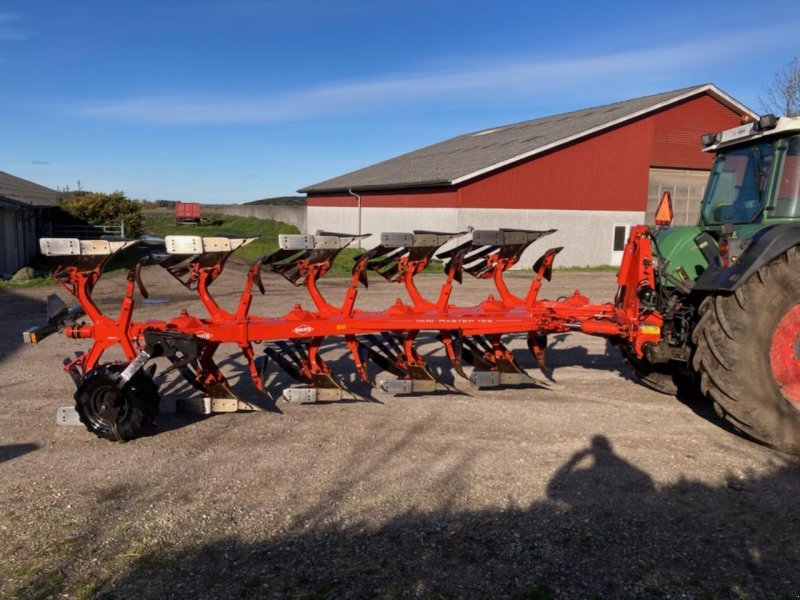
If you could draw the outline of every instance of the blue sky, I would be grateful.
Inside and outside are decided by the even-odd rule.
[[[800,16],[794,2],[773,1],[763,11],[751,2],[522,2],[331,0],[192,0],[119,2],[112,0],[0,0],[0,170],[55,188],[75,187],[106,192],[121,189],[133,198],[190,200],[227,203],[295,193],[296,189],[465,132],[710,82],[757,111],[760,95],[777,70],[799,53]]]

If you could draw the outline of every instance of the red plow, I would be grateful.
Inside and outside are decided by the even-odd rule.
[[[641,358],[644,344],[660,341],[662,320],[649,301],[655,290],[653,258],[647,226],[631,230],[618,276],[619,289],[614,303],[594,304],[578,292],[555,301],[538,299],[542,281],[550,278],[558,248],[549,249],[533,264],[533,276],[524,298],[511,293],[503,277],[532,243],[553,232],[503,229],[453,233],[425,232],[381,234],[380,244],[357,257],[345,295],[338,302],[324,296],[317,285],[341,250],[363,236],[329,233],[279,236],[279,250],[252,263],[234,313],[221,308],[210,291],[231,254],[255,238],[171,236],[150,256],[187,288],[197,292],[207,314],[198,317],[183,310],[170,320],[134,320],[135,292],[147,297],[141,261],[128,273],[125,293],[116,319],[103,313],[92,300],[92,292],[111,256],[141,242],[42,238],[42,252],[56,263],[53,276],[81,305],[70,309],[56,299],[49,301],[47,325],[25,331],[26,342],[35,343],[59,329],[71,338],[93,340],[89,350],[64,366],[76,384],[76,409],[81,421],[97,436],[120,441],[145,435],[158,415],[160,401],[153,359],[164,358],[170,363],[159,375],[176,370],[203,394],[204,412],[229,412],[254,408],[236,396],[214,359],[221,344],[235,344],[241,351],[256,389],[266,393],[265,379],[272,363],[298,382],[282,391],[283,398],[295,402],[335,401],[353,394],[344,387],[321,355],[323,343],[340,342],[346,345],[359,378],[391,394],[416,394],[458,390],[438,379],[416,347],[420,332],[435,333],[455,371],[478,388],[543,383],[520,367],[502,338],[523,334],[538,366],[549,375],[545,357],[547,335],[576,331],[608,338]],[[313,308],[296,304],[290,312],[275,317],[250,314],[254,292],[265,293],[263,271],[276,272],[295,286],[305,287]],[[408,297],[381,311],[362,311],[355,306],[360,287],[368,287],[370,272],[403,285]],[[449,303],[454,282],[461,284],[464,272],[479,279],[492,279],[496,291],[476,306],[457,306]],[[443,280],[437,298],[425,298],[413,280],[436,258],[445,264]],[[103,363],[104,352],[119,345],[126,361]],[[375,382],[371,379],[372,364],[394,377]]]

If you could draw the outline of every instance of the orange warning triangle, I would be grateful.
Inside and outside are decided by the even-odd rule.
[[[673,219],[673,213],[671,195],[669,191],[664,191],[659,202],[655,215],[655,224],[658,226],[670,226]]]

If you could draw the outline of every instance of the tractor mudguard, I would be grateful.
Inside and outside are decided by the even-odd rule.
[[[728,268],[724,268],[718,263],[712,263],[696,281],[693,287],[693,291],[712,292],[733,292],[748,279],[759,269],[794,246],[800,245],[800,223],[787,223],[764,228],[754,236],[750,245],[735,264]]]

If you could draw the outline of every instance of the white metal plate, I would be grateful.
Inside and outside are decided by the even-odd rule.
[[[80,240],[76,238],[42,238],[39,240],[41,252],[45,256],[59,256],[82,255],[90,256],[111,255],[138,242],[138,240],[117,240],[113,241],[105,240]]]
[[[403,232],[383,232],[381,235],[381,246],[396,248],[403,247],[410,247],[415,245],[415,236],[413,233]]]
[[[401,380],[383,380],[379,381],[379,385],[380,389],[392,395],[409,394],[413,392],[413,385],[411,380]]]
[[[165,238],[166,253],[170,254],[185,255],[198,254],[203,253],[203,239],[199,236],[173,235],[168,235]]]
[[[56,424],[62,426],[82,426],[80,419],[78,414],[73,406],[62,406],[57,409],[56,416]]]
[[[322,236],[318,235],[314,237],[314,249],[338,249],[344,247],[351,242],[353,238],[341,238],[337,236]]]
[[[293,250],[314,249],[315,236],[311,235],[291,234],[279,234],[278,239],[280,248],[286,250]]]
[[[228,252],[233,251],[259,238],[239,238],[217,237],[203,237],[202,239],[204,252]]]
[[[308,387],[291,387],[283,390],[283,397],[285,401],[292,403],[312,403],[317,401],[317,389]]]
[[[755,132],[755,122],[751,122],[744,125],[734,128],[722,131],[718,143],[722,143],[749,136]]]
[[[80,240],[80,253],[83,255],[110,255],[139,242],[136,240],[128,240],[130,241],[120,240],[111,241],[105,240]]]
[[[40,238],[39,242],[41,253],[45,256],[57,256],[80,255],[81,251],[80,246],[80,241],[76,238]]]
[[[503,244],[508,245],[518,245],[525,244],[528,239],[527,232],[523,231],[503,231],[502,234],[503,240]]]
[[[258,237],[253,237],[251,238],[235,238],[229,240],[230,244],[231,250],[235,250],[252,242],[258,239]]]
[[[231,239],[224,237],[202,237],[202,246],[203,252],[227,252],[231,251]]]
[[[237,412],[239,407],[239,401],[235,398],[207,398],[210,402],[210,409],[211,413]]]
[[[418,233],[414,235],[414,239],[413,246],[418,247],[437,247],[441,244],[439,242],[439,238],[436,234]]]
[[[109,255],[113,253],[107,240],[82,240],[79,242],[80,248],[80,254],[85,255]]]
[[[498,245],[502,245],[503,241],[503,237],[501,232],[496,230],[474,230],[472,233],[473,244],[476,245],[493,246]]]

